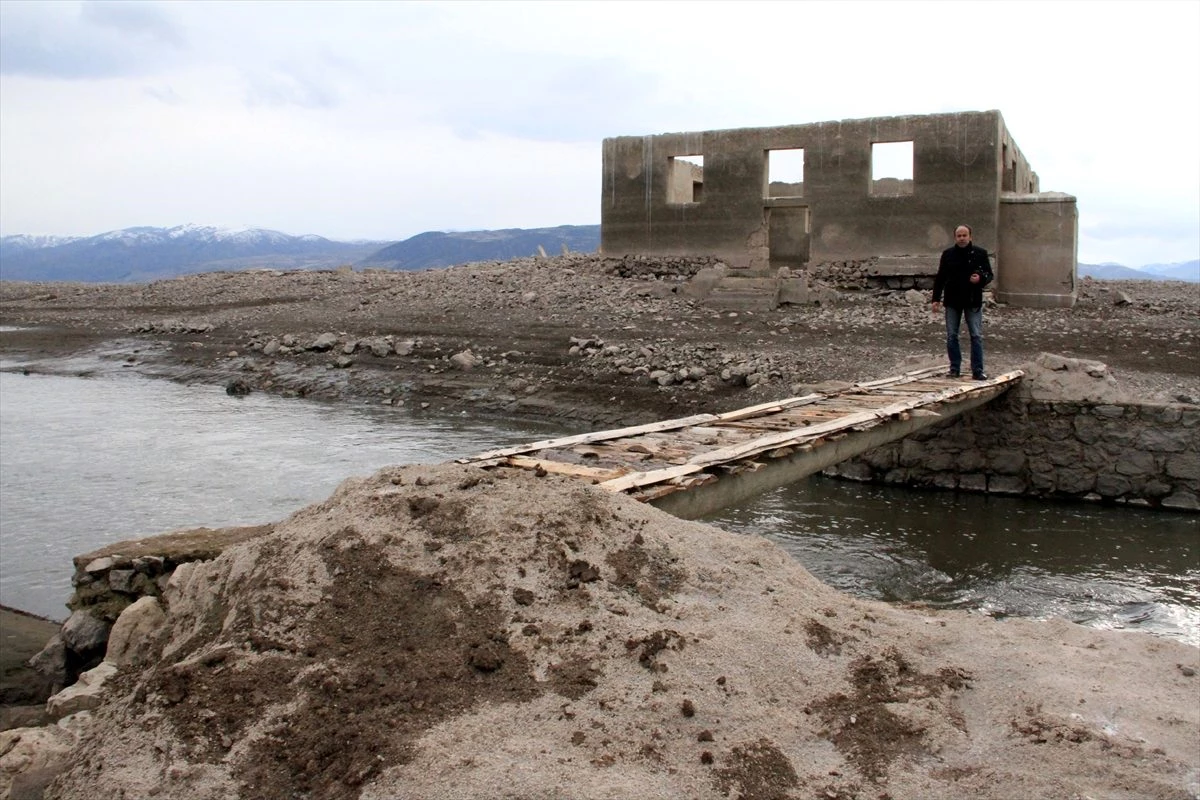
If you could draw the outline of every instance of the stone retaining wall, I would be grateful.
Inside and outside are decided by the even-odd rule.
[[[1193,512],[1200,511],[1200,407],[1191,405],[1042,400],[1014,393],[977,410],[825,470],[826,474],[849,479],[920,488],[924,487],[1052,499],[1091,500]]]
[[[644,278],[655,279],[678,278],[691,278],[704,269],[726,266],[722,260],[714,256],[647,256],[634,254],[617,257],[605,257],[602,262],[605,271],[623,278]]]
[[[858,260],[827,261],[810,265],[807,269],[810,279],[818,281],[843,291],[879,291],[932,290],[937,268],[936,259],[930,261],[927,274],[912,273],[908,271],[891,273],[878,257]]]
[[[182,564],[216,558],[226,547],[272,532],[273,524],[217,529],[197,528],[112,544],[101,549],[74,557],[73,594],[67,605],[73,611],[56,636],[29,662],[56,690],[73,684],[82,672],[92,669],[104,659],[114,625],[125,610],[142,598],[160,598],[175,568]]]

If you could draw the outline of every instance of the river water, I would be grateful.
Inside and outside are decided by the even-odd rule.
[[[235,399],[218,387],[186,386],[128,375],[87,378],[20,373],[8,362],[0,370],[0,603],[54,619],[65,618],[73,556],[116,541],[188,527],[253,524],[278,520],[307,504],[326,498],[341,480],[392,464],[440,462],[471,453],[568,432],[557,428],[475,421],[463,416],[411,414],[392,407],[335,405],[257,394]],[[762,535],[780,544],[820,579],[848,592],[884,600],[967,609],[994,616],[1065,617],[1094,627],[1135,629],[1200,645],[1200,521],[1195,516],[1083,505],[1051,505],[1015,499],[903,490],[814,478],[727,509],[706,520],[741,535]]]

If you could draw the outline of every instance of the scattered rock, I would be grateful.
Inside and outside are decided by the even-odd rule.
[[[166,616],[159,601],[154,596],[142,596],[122,612],[113,626],[109,634],[104,660],[118,667],[136,664],[153,657],[153,641],[165,622]]]
[[[55,720],[83,711],[94,710],[100,706],[104,697],[106,682],[118,672],[118,666],[109,662],[103,662],[94,668],[81,674],[77,682],[50,697],[47,703],[47,712]]]
[[[483,362],[479,357],[475,355],[469,350],[465,350],[454,354],[450,357],[450,361],[453,366],[460,370],[472,370]]]
[[[321,334],[309,345],[307,349],[318,352],[325,352],[330,350],[337,345],[339,339],[337,335],[332,333],[327,332]]]
[[[252,385],[247,381],[241,378],[234,378],[226,383],[225,390],[228,395],[235,396],[245,396],[249,394],[253,391]]]
[[[87,611],[82,609],[74,611],[63,625],[60,634],[65,645],[71,650],[85,658],[102,650],[107,640],[111,625],[97,618]]]

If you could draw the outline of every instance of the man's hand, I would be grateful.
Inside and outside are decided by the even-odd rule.
[[[981,275],[978,273],[972,273],[969,278],[970,283],[974,284],[978,284],[981,280]]]
[[[932,302],[932,310],[935,314],[940,311],[942,307],[942,303],[936,300]]]

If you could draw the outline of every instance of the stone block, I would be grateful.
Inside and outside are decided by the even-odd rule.
[[[951,473],[940,472],[933,475],[929,484],[937,488],[944,489],[953,489],[957,488],[957,476]]]
[[[1196,437],[1182,430],[1166,430],[1159,428],[1149,428],[1142,431],[1138,438],[1138,446],[1143,449],[1155,452],[1180,453],[1196,445]]]
[[[1106,445],[1110,445],[1122,449],[1135,446],[1141,431],[1136,427],[1123,424],[1119,425],[1114,424],[1106,427],[1102,435],[1102,442]]]
[[[1115,463],[1115,469],[1117,473],[1127,476],[1148,476],[1158,473],[1158,467],[1152,454],[1138,450],[1126,450]]]
[[[958,488],[969,491],[982,492],[987,491],[987,476],[981,473],[970,473],[958,476]]]
[[[1200,482],[1200,453],[1191,452],[1172,455],[1167,458],[1164,467],[1164,472],[1170,477],[1194,483]]]
[[[1093,491],[1096,478],[1095,474],[1089,470],[1079,469],[1064,469],[1057,472],[1055,483],[1057,490],[1069,494],[1081,494]]]
[[[1196,493],[1190,491],[1182,490],[1175,492],[1162,500],[1161,503],[1162,507],[1175,510],[1188,511],[1200,511],[1200,500],[1198,500]]]
[[[105,572],[112,568],[115,564],[115,560],[111,557],[101,557],[89,562],[84,568],[85,572],[93,575]]]
[[[1104,404],[1095,406],[1091,411],[1098,417],[1108,419],[1119,419],[1125,416],[1127,412],[1126,407],[1121,405]]]
[[[1014,450],[992,452],[988,459],[991,470],[1001,475],[1019,475],[1024,468],[1026,460],[1024,454]]]
[[[1083,452],[1081,447],[1077,443],[1071,442],[1064,442],[1060,447],[1052,449],[1047,452],[1047,460],[1053,465],[1059,467],[1066,467],[1076,465],[1080,463],[1083,457]]]
[[[1075,417],[1072,424],[1075,436],[1077,440],[1085,444],[1094,444],[1099,441],[1103,433],[1103,427],[1098,419],[1094,417],[1080,415]]]
[[[1127,477],[1120,475],[1108,474],[1104,474],[1097,477],[1095,485],[1095,491],[1104,498],[1114,498],[1123,496],[1129,494],[1133,488],[1131,481]]]
[[[1053,441],[1063,441],[1074,437],[1074,429],[1068,417],[1056,418],[1044,420],[1044,424],[1041,428],[1042,434],[1046,439]]]
[[[108,574],[108,580],[109,588],[115,591],[127,593],[132,593],[132,584],[135,573],[133,569],[113,569]]]
[[[1171,425],[1180,423],[1183,417],[1183,410],[1180,406],[1174,405],[1168,405],[1166,406],[1144,406],[1140,409],[1142,418],[1147,421],[1159,424],[1166,424]]]
[[[869,465],[860,460],[856,459],[855,460],[838,465],[838,472],[839,476],[852,480],[861,481],[868,481],[873,478],[874,472]]]
[[[1023,495],[1027,489],[1027,483],[1022,479],[1013,475],[990,475],[987,481],[987,491],[992,494],[1011,495]]]
[[[932,471],[941,472],[954,469],[955,460],[954,456],[949,453],[941,452],[930,455],[925,461],[923,466]]]
[[[959,454],[957,461],[957,467],[960,472],[977,472],[983,469],[985,465],[984,455],[979,450],[968,450]]]
[[[862,456],[863,460],[876,470],[887,470],[896,466],[898,461],[898,448],[891,446],[885,446],[868,452]]]
[[[1172,489],[1172,485],[1157,479],[1152,479],[1147,481],[1142,490],[1144,496],[1154,499],[1165,497],[1171,493]]]
[[[1041,494],[1053,491],[1057,484],[1057,471],[1048,461],[1040,460],[1035,460],[1030,462],[1030,473],[1029,482],[1032,489]]]
[[[909,467],[920,465],[925,461],[925,448],[919,443],[911,439],[902,440],[901,444],[899,458],[899,465]]]

